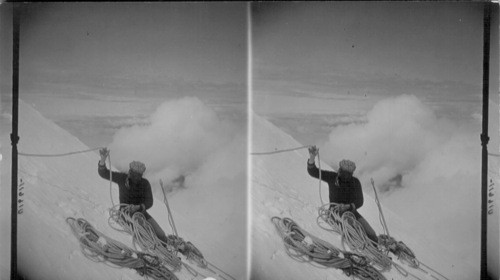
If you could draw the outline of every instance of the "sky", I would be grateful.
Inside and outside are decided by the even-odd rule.
[[[397,3],[383,2],[369,3],[338,2],[336,3],[301,3],[261,4],[253,5],[254,42],[255,58],[258,66],[278,66],[288,69],[294,67],[300,71],[336,75],[355,72],[372,75],[364,79],[379,77],[394,78],[398,77],[437,82],[449,81],[475,84],[482,74],[474,71],[475,67],[481,66],[481,54],[482,34],[482,5],[475,3]]]
[[[246,60],[244,56],[246,45],[244,31],[246,26],[245,5],[241,4],[167,3],[34,3],[25,5],[21,27],[21,45],[22,65],[27,78],[40,80],[49,77],[54,81],[89,83],[112,82],[107,79],[118,79],[114,81],[147,82],[143,79],[167,83],[177,79],[213,83],[234,83],[243,82]]]
[[[242,109],[246,108],[247,100],[246,87],[247,37],[245,32],[247,24],[245,3],[29,3],[24,5],[21,22],[20,55],[20,98],[33,105],[44,115],[79,137],[88,145],[109,144],[112,136],[120,126],[147,122],[147,118],[162,102],[189,97],[197,97],[220,114],[239,122],[247,123]],[[2,61],[2,99],[6,102],[10,101],[11,67],[11,17],[8,5],[2,5],[2,12]]]
[[[442,115],[460,120],[481,112],[482,59],[482,5],[476,3],[390,2],[319,2],[315,3],[260,3],[252,5],[253,91],[253,110],[272,119],[275,124],[283,128],[303,142],[314,140],[306,136],[307,132],[316,133],[298,123],[305,118],[326,122],[330,125],[364,120],[364,116],[378,102],[386,98],[407,94],[415,95]],[[315,126],[314,130],[326,130],[315,136],[326,137],[328,128]],[[336,119],[325,121],[325,115]]]
[[[247,63],[252,63],[253,81],[253,110],[265,115],[303,142],[314,140],[307,133],[325,139],[332,124],[364,121],[364,116],[378,100],[402,94],[415,94],[442,115],[459,119],[480,113],[480,98],[482,50],[482,8],[480,3],[379,2],[255,3],[251,4],[252,58],[247,60],[247,5],[242,3],[30,3],[25,5],[21,27],[21,98],[36,106],[39,111],[92,146],[112,142],[112,135],[121,125],[142,123],[163,101],[194,95],[222,114],[242,122],[247,103],[246,78]],[[2,100],[10,100],[10,56],[11,42],[9,5],[2,7],[1,78]],[[304,115],[308,115],[306,122],[325,123],[312,129],[300,123]]]

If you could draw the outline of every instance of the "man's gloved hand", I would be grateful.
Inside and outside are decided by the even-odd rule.
[[[314,145],[312,147],[311,145],[308,149],[309,153],[311,157],[315,157],[317,154],[319,149]]]
[[[310,157],[308,161],[308,162],[312,164],[313,162],[314,164],[315,159],[316,155],[317,157],[318,151],[319,150],[314,144],[312,147],[311,145],[308,149]]]
[[[101,159],[100,161],[101,163],[105,163],[106,158],[109,156],[109,149],[105,148],[103,148],[99,150],[100,155]]]
[[[340,204],[338,207],[340,213],[342,213],[352,208],[351,207],[349,204]]]
[[[133,214],[139,211],[141,212],[143,211],[142,207],[143,209],[142,205],[132,205],[131,207],[130,205],[130,210],[131,214]]]

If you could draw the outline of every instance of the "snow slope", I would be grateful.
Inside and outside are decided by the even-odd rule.
[[[318,268],[310,264],[296,262],[287,255],[284,249],[283,243],[271,221],[272,216],[292,218],[303,229],[320,238],[331,243],[337,247],[342,248],[339,236],[321,229],[316,223],[317,213],[317,208],[321,205],[318,181],[307,174],[306,165],[308,154],[306,148],[294,151],[269,155],[252,155],[251,193],[252,223],[251,229],[252,263],[251,278],[257,279],[350,279],[339,270]],[[384,213],[391,235],[397,239],[405,242],[414,252],[419,260],[440,272],[449,279],[475,279],[479,277],[479,271],[453,255],[432,236],[430,228],[428,236],[415,236],[412,232],[412,228],[426,225],[413,225],[388,209],[383,208]],[[304,146],[260,116],[252,115],[252,152],[257,153],[294,148]],[[372,226],[378,234],[383,233],[379,220],[378,210],[374,200],[365,193],[365,202],[360,212]],[[388,279],[413,279],[404,277],[394,269],[383,274]],[[420,279],[432,279],[431,276],[413,269],[406,269]],[[321,195],[323,202],[328,203],[328,194],[327,185],[323,182],[321,190]],[[322,169],[331,169],[326,163],[321,162]]]
[[[132,247],[131,236],[112,229],[108,224],[108,209],[112,206],[109,182],[100,178],[97,173],[98,152],[88,152],[64,157],[19,157],[19,177],[23,182],[23,214],[18,216],[18,267],[21,274],[28,279],[144,279],[133,270],[114,268],[101,263],[95,263],[84,257],[80,250],[78,242],[66,222],[66,217],[83,218],[90,222],[95,228],[112,238]],[[245,275],[245,229],[246,225],[244,212],[233,211],[240,208],[239,202],[228,199],[241,196],[242,191],[234,186],[237,182],[244,181],[244,175],[239,174],[225,182],[199,190],[187,188],[169,196],[169,200],[179,235],[195,244],[209,261],[238,279]],[[20,102],[19,145],[19,152],[41,154],[54,154],[90,149],[79,140],[44,117],[24,102]],[[11,161],[8,134],[9,114],[5,112],[2,116],[2,187],[2,208],[1,221],[2,225],[10,225],[10,192],[5,192],[10,182]],[[0,279],[9,279],[10,228],[2,226],[1,247],[2,254]],[[163,198],[155,197],[155,203],[150,212],[168,234],[172,232],[168,223],[166,208],[162,202]],[[181,279],[195,279],[192,275],[184,271],[176,275]],[[118,202],[118,190],[114,186],[111,192],[114,203]],[[199,202],[195,205],[188,203],[192,198]],[[158,188],[158,182],[151,182],[153,189]],[[205,200],[197,198],[205,196]]]

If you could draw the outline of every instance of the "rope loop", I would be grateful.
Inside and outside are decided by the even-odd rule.
[[[367,237],[366,233],[361,225],[352,212],[348,211],[341,213],[338,204],[330,203],[322,206],[319,210],[318,222],[321,220],[327,224],[335,232],[341,235],[343,245],[345,242],[352,251],[365,257],[376,267],[382,271],[387,270],[391,267],[391,259],[378,250],[378,245]]]
[[[120,231],[126,232],[131,235],[132,235],[134,244],[139,246],[142,251],[147,252],[162,259],[169,267],[175,271],[181,270],[181,262],[177,255],[177,249],[170,244],[166,243],[158,238],[153,228],[146,220],[145,216],[140,212],[131,213],[131,205],[123,204],[119,204],[110,209],[110,222],[112,221],[117,224],[122,228]],[[117,228],[110,223],[110,227]]]
[[[294,221],[289,218],[272,217],[271,220],[275,227],[284,244],[286,253],[295,260],[301,262],[305,262],[318,264],[324,267],[328,267],[340,269],[349,276],[355,276],[363,280],[373,279],[376,280],[386,280],[384,276],[370,265],[368,260],[362,256],[357,255],[353,253],[342,251],[331,244],[312,235],[297,225]],[[344,257],[341,257],[341,252]]]
[[[388,255],[390,251],[415,268],[419,268],[420,263],[408,246],[401,241],[397,242],[394,238],[390,237],[389,232],[376,190],[373,179],[370,180],[375,193],[375,198],[379,212],[379,218],[385,233],[379,237],[379,243],[369,239],[363,227],[351,211],[340,211],[337,203],[324,203],[321,191],[321,185],[322,177],[319,149],[317,154],[319,167],[319,196],[321,205],[318,209],[317,225],[321,228],[328,231],[333,231],[341,235],[342,245],[346,244],[356,253],[344,252],[345,262],[343,267],[336,267],[343,270],[348,276],[355,275],[363,279],[375,279],[379,276],[383,278],[379,271],[384,271],[390,269],[392,265],[405,277],[410,274],[400,266],[392,261]],[[315,243],[309,243],[312,237],[304,235],[304,231],[297,226],[291,219],[287,218],[272,217],[271,219],[284,243],[287,254],[294,259],[301,262],[317,262],[327,266],[324,260],[338,256],[338,254],[332,254],[330,249],[325,250],[323,255],[313,254],[319,250]],[[277,150],[268,152],[252,153],[250,155],[269,155],[297,150],[312,147],[308,145],[294,148]],[[489,154],[493,156],[500,156],[495,154]],[[333,250],[338,252],[338,248]],[[318,242],[317,238],[313,239]]]
[[[108,223],[113,229],[131,234],[133,238],[132,243],[141,247],[141,252],[135,251],[95,230],[85,219],[66,218],[66,222],[70,225],[72,232],[79,241],[82,252],[86,257],[96,262],[104,262],[119,266],[135,269],[142,276],[158,279],[177,280],[176,276],[162,264],[168,265],[172,270],[180,270],[182,266],[182,261],[177,255],[178,250],[185,254],[187,258],[195,261],[199,266],[212,270],[217,270],[216,275],[224,274],[223,279],[235,279],[228,274],[206,261],[201,252],[190,242],[184,242],[177,234],[169,208],[169,217],[177,238],[176,244],[168,244],[158,239],[153,228],[146,220],[141,212],[131,213],[130,205],[114,203],[112,192],[113,173],[110,152],[107,156],[109,166],[109,181],[110,195],[112,206],[109,210],[109,215]],[[18,152],[18,155],[30,157],[60,157],[89,152],[106,148],[98,147],[85,150],[53,154],[39,154]],[[191,273],[195,269],[186,266]],[[121,229],[111,223],[119,224]],[[168,203],[165,196],[165,203]]]
[[[103,262],[115,266],[133,269],[146,278],[151,277],[158,280],[162,279],[173,280],[178,280],[171,270],[162,265],[157,256],[151,255],[144,252],[135,251],[123,244],[106,236],[97,230],[84,219],[75,219],[70,217],[66,219],[75,237],[79,240],[82,253],[88,258],[96,262]]]

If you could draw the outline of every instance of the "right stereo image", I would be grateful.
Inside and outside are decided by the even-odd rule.
[[[250,193],[251,229],[249,234],[251,255],[250,279],[254,280],[307,279],[499,279],[499,245],[498,190],[499,178],[498,6],[490,3],[412,2],[263,2],[251,4],[251,54],[252,100],[251,104]]]

